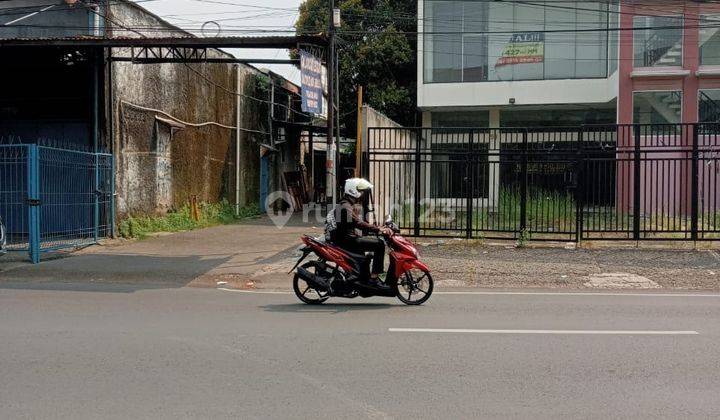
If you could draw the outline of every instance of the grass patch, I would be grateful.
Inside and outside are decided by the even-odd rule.
[[[233,205],[224,200],[219,203],[198,203],[199,220],[195,221],[192,217],[190,205],[186,205],[177,211],[171,212],[164,216],[155,216],[129,217],[121,222],[119,226],[120,237],[142,239],[153,233],[164,232],[175,232],[184,231],[231,223],[260,214],[260,207],[256,204],[241,208],[238,216],[235,215],[235,209]]]

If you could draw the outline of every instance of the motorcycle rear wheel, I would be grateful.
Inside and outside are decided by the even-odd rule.
[[[429,272],[414,269],[408,271],[399,278],[397,282],[397,298],[406,305],[416,306],[425,303],[430,297],[433,291],[434,283],[432,276]]]
[[[310,285],[296,273],[293,280],[293,289],[297,297],[304,303],[311,305],[318,305],[323,303],[330,298],[328,291],[318,291]],[[316,275],[321,271],[315,262],[311,261],[302,265],[301,267]]]

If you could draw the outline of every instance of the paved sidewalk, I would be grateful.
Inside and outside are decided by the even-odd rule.
[[[55,284],[64,288],[71,283],[90,289],[95,285],[112,285],[129,290],[156,288],[171,288],[189,286],[216,286],[218,282],[227,282],[227,287],[240,288],[250,288],[265,275],[263,269],[284,254],[292,254],[299,245],[301,234],[319,234],[320,230],[312,225],[292,222],[282,229],[278,229],[266,218],[257,218],[238,224],[213,227],[205,229],[157,236],[140,241],[111,241],[104,245],[90,247],[71,254],[47,258],[37,265],[17,262],[17,257],[0,261],[0,285],[6,286],[50,288]],[[289,284],[287,277],[283,281]]]
[[[321,226],[304,223],[296,216],[282,229],[277,228],[265,217],[234,225],[221,226],[200,230],[159,236],[141,241],[114,241],[105,246],[94,246],[61,258],[47,260],[38,265],[9,263],[10,259],[0,259],[0,286],[30,288],[74,287],[83,290],[110,285],[125,291],[153,288],[172,288],[188,286],[252,289],[289,289],[291,277],[287,273],[296,260],[301,234],[322,235]],[[419,239],[419,249],[424,261],[431,266],[438,288],[476,287],[487,288],[542,288],[607,289],[630,288],[720,290],[720,256],[717,251],[619,248],[593,249],[566,249],[562,246],[535,245],[531,248],[517,249],[510,244],[485,245],[461,240],[450,240],[440,243]]]

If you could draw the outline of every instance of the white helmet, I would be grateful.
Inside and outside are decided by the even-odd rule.
[[[365,179],[361,178],[350,178],[345,181],[344,192],[347,195],[354,198],[359,198],[364,191],[370,190],[374,187],[370,182]]]

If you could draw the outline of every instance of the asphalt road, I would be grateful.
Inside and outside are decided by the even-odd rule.
[[[435,295],[425,307],[412,308],[387,299],[330,303],[320,307],[303,306],[287,294],[252,294],[195,288],[143,289],[116,286],[76,287],[65,284],[53,290],[0,289],[0,418],[173,418],[448,418],[720,418],[720,296],[663,296],[519,294]]]

